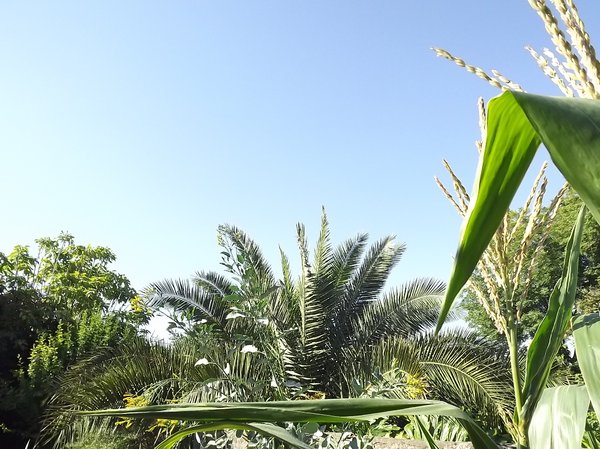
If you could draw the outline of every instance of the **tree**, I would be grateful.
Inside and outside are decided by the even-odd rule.
[[[520,321],[519,341],[522,343],[533,336],[539,323],[547,312],[548,299],[553,288],[561,276],[561,266],[572,225],[576,218],[582,204],[577,194],[570,189],[565,194],[545,238],[544,244],[538,249],[539,242],[534,242],[525,262],[530,263],[534,251],[538,250],[535,273],[530,282],[527,295],[523,305]],[[600,310],[599,288],[600,284],[600,227],[590,214],[586,219],[586,224],[581,246],[581,260],[579,272],[579,286],[576,306],[581,313],[589,313]],[[492,321],[471,291],[468,290],[462,305],[467,311],[467,321],[475,327],[481,334],[491,338],[498,338],[498,333]],[[474,275],[474,282],[483,282],[477,271]],[[521,210],[509,213],[513,220],[518,216]]]
[[[281,251],[282,280],[278,281],[255,243],[239,229],[229,226],[219,227],[219,241],[222,248],[222,264],[234,280],[213,272],[199,272],[192,281],[170,280],[154,283],[148,293],[151,307],[169,307],[176,312],[174,327],[208,336],[216,342],[216,353],[238,354],[245,348],[255,352],[255,360],[262,360],[269,367],[267,379],[278,385],[296,386],[296,396],[300,392],[311,397],[346,397],[355,394],[353,384],[370,385],[377,367],[384,371],[396,369],[402,388],[394,394],[406,396],[453,391],[452,398],[496,422],[504,419],[511,406],[506,387],[510,382],[503,349],[468,335],[455,332],[438,339],[429,332],[437,319],[443,283],[430,279],[420,279],[384,293],[384,287],[390,273],[400,259],[405,248],[389,235],[367,248],[368,235],[362,233],[334,248],[330,241],[328,220],[323,212],[320,234],[311,261],[303,224],[296,226],[301,272],[297,279],[292,276],[288,256]],[[407,391],[411,380],[423,381],[420,393]],[[248,376],[258,380],[261,374],[253,373]]]
[[[504,348],[465,331],[450,331],[438,337],[432,336],[431,329],[437,319],[443,283],[429,279],[420,279],[384,293],[386,280],[405,249],[390,236],[380,240],[367,249],[368,235],[361,234],[334,247],[330,244],[328,217],[323,213],[319,238],[311,261],[303,225],[296,226],[302,273],[295,279],[292,275],[288,257],[281,251],[282,277],[278,280],[255,242],[239,229],[232,226],[222,226],[217,230],[223,265],[228,276],[213,272],[200,272],[191,280],[166,280],[152,284],[145,293],[151,306],[169,311],[174,338],[171,346],[140,342],[122,347],[78,364],[64,378],[53,400],[54,411],[48,425],[48,434],[62,442],[76,440],[84,435],[72,415],[73,410],[119,407],[132,396],[149,405],[180,402],[283,400],[287,399],[362,396],[382,396],[396,398],[439,397],[465,406],[489,425],[501,430],[513,406],[509,394],[510,376]],[[128,431],[148,436],[148,429],[158,430],[151,421],[134,425]],[[115,425],[96,419],[84,433],[96,432]]]
[[[114,253],[109,248],[76,245],[73,236],[62,233],[56,239],[46,238],[37,240],[38,254],[34,258],[26,246],[17,246],[7,255],[0,253],[0,422],[4,431],[1,439],[7,444],[24,446],[27,441],[36,439],[45,402],[53,389],[54,381],[66,368],[97,347],[113,345],[138,332],[137,328],[148,319],[146,315],[128,309],[129,305],[136,302],[136,294],[126,277],[110,269],[109,265],[116,259]]]

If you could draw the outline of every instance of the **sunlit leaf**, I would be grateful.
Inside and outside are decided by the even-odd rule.
[[[578,193],[596,219],[600,223],[600,101],[557,97],[547,97],[517,92],[506,92],[489,102],[486,146],[481,156],[469,210],[464,222],[453,269],[437,328],[440,329],[456,297],[469,278],[506,212],[540,143],[544,143],[557,167]]]
[[[582,386],[559,386],[561,387],[549,388],[544,390],[532,417],[528,432],[530,449],[580,449],[585,427],[588,408],[590,400],[586,388]]]
[[[592,404],[597,415],[600,415],[600,314],[596,313],[577,317],[574,322],[574,333],[577,357],[581,371],[589,393]]]
[[[156,447],[156,449],[172,449],[184,438],[195,433],[210,432],[217,430],[225,430],[229,429],[253,431],[263,435],[273,437],[283,442],[292,447],[299,449],[312,449],[310,446],[292,435],[284,429],[273,424],[267,423],[250,423],[230,422],[224,421],[222,422],[205,424],[188,427],[172,435]]]
[[[270,402],[236,403],[177,404],[134,408],[105,410],[81,413],[90,416],[117,416],[133,418],[142,418],[184,420],[214,424],[227,423],[250,425],[249,423],[290,422],[304,423],[309,422],[327,423],[350,422],[365,422],[380,417],[402,415],[406,416],[423,415],[451,416],[457,419],[467,430],[475,449],[497,449],[497,445],[467,414],[458,408],[440,401],[418,400],[364,399],[332,399],[324,400],[275,401]]]
[[[570,322],[577,289],[580,246],[583,233],[585,213],[585,206],[583,206],[579,214],[566,247],[562,275],[552,292],[549,300],[547,313],[538,328],[528,349],[525,377],[523,392],[524,403],[522,413],[526,422],[531,415],[545,387],[555,358],[563,342],[566,330]]]

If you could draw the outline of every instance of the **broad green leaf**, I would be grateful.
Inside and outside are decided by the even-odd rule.
[[[471,275],[497,229],[509,206],[540,144],[540,140],[528,120],[525,114],[508,92],[491,100],[488,107],[487,139],[485,148],[481,155],[473,189],[469,210],[464,220],[452,274],[447,288],[445,300],[441,310],[436,332],[440,330],[454,300]]]
[[[527,423],[546,385],[554,359],[563,342],[564,336],[571,319],[577,288],[580,247],[583,231],[586,206],[582,206],[566,247],[561,279],[557,283],[551,294],[548,305],[548,311],[539,326],[528,349],[523,394],[524,403],[522,413],[524,419]]]
[[[580,449],[582,442],[590,399],[585,386],[562,386],[558,387],[545,389],[542,394],[532,417],[528,432],[530,449]]]
[[[282,428],[273,424],[267,423],[244,423],[229,421],[221,421],[223,422],[203,424],[189,427],[175,433],[158,445],[155,449],[171,449],[175,447],[177,443],[187,436],[197,433],[204,432],[209,432],[217,430],[245,430],[254,431],[263,435],[273,437],[290,446],[299,449],[313,449],[309,445],[298,439]]]
[[[496,444],[467,414],[458,408],[440,401],[418,400],[399,400],[370,398],[360,399],[343,399],[282,401],[243,403],[220,403],[178,404],[82,412],[81,415],[106,416],[119,416],[133,418],[143,418],[185,420],[215,424],[223,422],[250,425],[247,423],[289,422],[301,423],[306,422],[331,423],[344,422],[367,422],[372,419],[387,416],[435,415],[440,416],[451,416],[457,418],[467,431],[476,449],[497,449]]]
[[[596,313],[579,316],[575,319],[573,324],[577,358],[585,382],[596,414],[600,417],[600,314]]]
[[[506,212],[540,143],[543,142],[556,166],[579,194],[595,218],[600,224],[600,101],[557,97],[550,97],[514,92],[507,92],[489,101],[486,146],[481,156],[470,207],[463,225],[453,270],[437,327],[439,331],[456,297],[469,278]]]
[[[547,149],[554,163],[569,183],[578,193],[596,220],[600,223],[600,101],[576,98],[552,97],[520,93],[516,92],[512,94],[525,113]]]

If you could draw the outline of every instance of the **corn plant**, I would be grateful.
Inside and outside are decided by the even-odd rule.
[[[546,97],[516,92],[507,92],[490,102],[488,117],[488,132],[486,146],[481,158],[470,207],[465,219],[452,273],[438,326],[439,330],[454,300],[467,281],[499,226],[540,144],[544,143],[557,167],[581,197],[597,221],[600,221],[600,102],[593,100]],[[519,446],[527,446],[529,434],[536,434],[536,427],[547,424],[545,419],[531,419],[544,392],[552,363],[569,325],[576,291],[579,250],[585,210],[582,210],[569,240],[562,277],[551,295],[547,314],[538,329],[529,348],[524,382],[520,388],[515,414],[519,432]],[[598,321],[589,316],[577,321],[578,330],[575,334],[576,340],[585,334],[587,344],[577,346],[579,360],[595,360],[593,354],[600,351],[600,339]],[[597,407],[597,380],[600,375],[600,367],[596,361],[581,367],[593,404]],[[568,405],[564,401],[556,404],[563,406]],[[530,428],[532,422],[539,423]],[[573,433],[573,440],[579,437]]]

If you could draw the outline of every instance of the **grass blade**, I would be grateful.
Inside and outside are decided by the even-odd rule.
[[[462,230],[453,270],[436,330],[440,329],[456,297],[469,278],[499,225],[540,143],[544,143],[554,163],[580,196],[596,220],[600,223],[600,101],[577,98],[549,97],[509,91],[489,101],[486,146],[482,153],[469,209]]]
[[[439,331],[456,297],[471,275],[504,216],[540,144],[540,140],[524,112],[509,92],[491,100],[488,107],[487,139],[485,148],[481,155],[468,213],[463,224],[453,269],[440,315],[436,330]]]
[[[433,438],[433,437],[427,428],[419,417],[416,417],[416,421],[420,430],[422,435],[424,436],[427,443],[429,447],[429,449],[439,449]]]
[[[511,94],[521,107],[548,150],[553,161],[565,178],[578,193],[596,220],[600,223],[600,101],[587,99],[544,96],[515,92]]]

